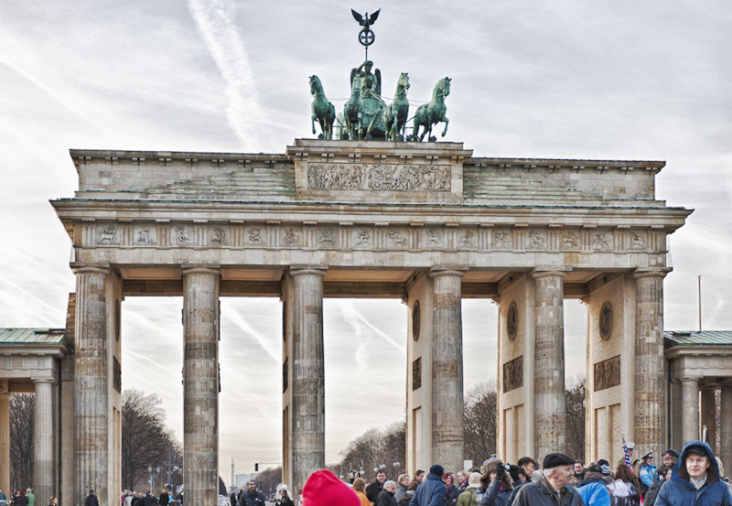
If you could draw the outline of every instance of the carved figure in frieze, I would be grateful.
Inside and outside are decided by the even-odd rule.
[[[431,245],[438,245],[442,243],[442,235],[441,231],[439,231],[433,228],[428,228],[426,232],[428,240]]]
[[[136,241],[137,244],[153,244],[153,239],[149,229],[143,229],[138,231],[138,235]]]
[[[111,225],[102,228],[98,233],[97,244],[102,245],[114,245],[119,244],[119,231],[118,227]]]
[[[544,237],[538,231],[534,230],[529,230],[529,238],[530,248],[535,249],[539,249],[544,248],[545,244]]]
[[[495,234],[495,248],[509,248],[509,241],[508,232],[499,230]]]
[[[592,245],[594,249],[601,249],[603,250],[611,248],[611,239],[610,235],[606,232],[598,232],[595,236]]]
[[[226,240],[226,234],[225,230],[221,227],[214,227],[211,231],[210,242],[215,245],[220,245],[225,244]]]
[[[572,249],[578,247],[578,242],[577,233],[574,231],[567,231],[561,238],[562,245],[562,249]]]
[[[285,230],[284,240],[284,244],[289,245],[295,245],[300,243],[300,235],[296,234],[294,227],[287,227]]]
[[[256,244],[258,245],[263,243],[261,235],[261,229],[258,227],[254,227],[248,230],[248,241],[252,244]]]
[[[473,231],[468,230],[460,237],[459,242],[461,248],[475,248],[476,243]]]
[[[631,241],[630,248],[634,250],[640,250],[645,249],[646,245],[645,238],[637,232],[631,232]]]
[[[368,231],[363,230],[358,232],[355,239],[354,246],[357,247],[369,247],[370,243],[370,235]]]
[[[392,247],[405,247],[407,243],[406,239],[400,232],[393,230],[388,233]]]
[[[175,238],[178,245],[187,245],[190,241],[190,236],[187,230],[183,226],[179,226],[175,228]]]
[[[334,230],[327,228],[319,230],[319,242],[321,247],[332,247],[336,245],[336,242],[334,236]]]

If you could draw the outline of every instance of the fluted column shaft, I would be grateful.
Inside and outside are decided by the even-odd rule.
[[[635,369],[634,436],[636,451],[642,454],[652,451],[657,455],[664,451],[665,433],[665,393],[666,389],[665,374],[665,364],[663,344],[663,280],[668,270],[655,270],[653,271],[639,271],[634,274],[636,281],[636,325],[635,348]]]
[[[732,466],[732,384],[723,384],[721,390],[720,428],[720,457],[723,463],[728,466]],[[729,476],[729,471],[726,472]]]
[[[183,372],[184,394],[184,466],[185,499],[187,505],[216,505],[218,496],[218,371],[219,273],[217,269],[199,268],[183,270],[183,283],[184,363]]]
[[[536,281],[536,301],[535,308],[536,320],[534,374],[535,396],[535,424],[536,430],[535,457],[542,458],[550,452],[566,452],[566,436],[565,362],[564,347],[563,303],[563,282],[566,272],[560,271],[535,271],[531,274]]]
[[[105,285],[107,277],[110,273],[108,269],[92,267],[86,267],[75,270],[77,284],[76,289],[75,342],[74,417],[75,423],[74,494],[77,502],[88,495],[88,489],[94,489],[100,504],[108,504],[110,500],[108,488],[108,412],[109,408],[108,387],[108,377],[109,373]]]
[[[0,396],[0,488],[8,495],[10,484],[10,476],[9,472],[10,464],[10,452],[9,407],[10,393],[2,393]]]
[[[34,447],[34,464],[33,477],[34,493],[41,498],[48,498],[54,495],[53,427],[53,380],[35,380]]]
[[[323,278],[326,271],[313,269],[294,269],[290,271],[292,277],[294,298],[293,303],[292,410],[292,462],[293,490],[300,490],[311,473],[325,467],[325,412],[323,321]]]
[[[433,280],[433,324],[432,357],[432,462],[442,464],[446,469],[461,469],[463,464],[464,410],[463,385],[461,291],[461,282],[464,272],[452,270],[435,270],[430,273]]]
[[[693,440],[699,439],[699,378],[681,378],[682,390],[682,433],[683,443]]]

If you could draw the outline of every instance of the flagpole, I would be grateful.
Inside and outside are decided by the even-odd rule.
[[[698,321],[699,328],[699,332],[703,331],[702,330],[702,311],[701,290],[701,275],[697,275],[698,281],[698,311],[699,323]]]

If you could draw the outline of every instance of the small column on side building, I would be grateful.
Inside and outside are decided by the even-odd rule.
[[[536,269],[531,273],[536,282],[536,298],[535,307],[536,321],[534,370],[536,446],[534,455],[539,460],[549,453],[566,451],[566,435],[565,365],[564,344],[563,303],[564,293],[562,288],[566,271]]]
[[[642,454],[652,451],[659,456],[664,450],[666,427],[665,419],[666,407],[666,381],[663,339],[663,279],[670,269],[664,268],[651,270],[639,270],[634,273],[636,284],[635,364],[634,437],[636,448]]]
[[[732,383],[722,383],[721,390],[720,427],[720,457],[724,465],[728,467],[732,466]],[[729,476],[729,471],[726,472]]]
[[[34,489],[35,495],[40,498],[48,498],[55,494],[54,487],[54,479],[53,438],[53,379],[34,379],[35,392],[34,433],[34,467],[33,471]]]
[[[74,493],[75,501],[81,501],[88,493],[88,489],[94,489],[100,504],[110,504],[117,491],[108,491],[109,474],[108,463],[109,415],[108,379],[109,375],[105,287],[107,278],[110,273],[108,268],[85,267],[75,269],[76,280],[75,361],[74,399],[74,420],[75,440],[74,463]]]
[[[0,380],[0,489],[8,493],[10,485],[10,476],[9,472],[10,464],[10,439],[9,408],[10,394],[7,390],[8,380]]]
[[[434,297],[433,316],[432,369],[432,462],[441,464],[447,469],[461,469],[463,464],[464,412],[463,384],[462,343],[461,283],[464,272],[453,270],[433,270],[430,274],[433,280]]]
[[[311,473],[325,467],[325,407],[323,324],[323,277],[327,271],[308,268],[290,270],[293,283],[293,300],[289,301],[292,305],[293,330],[292,341],[292,376],[291,380],[292,396],[292,490],[300,490]]]
[[[184,365],[183,369],[184,399],[184,478],[186,503],[204,505],[217,504],[218,496],[218,397],[219,390],[218,375],[219,270],[209,268],[190,268],[183,271],[183,283]]]
[[[682,435],[683,443],[693,440],[698,440],[700,436],[699,433],[699,378],[690,377],[681,378],[682,390]]]
[[[700,410],[702,434],[703,432],[703,428],[706,427],[708,440],[715,455],[719,453],[716,447],[716,419],[717,413],[716,408],[715,395],[716,389],[714,385],[705,386],[701,390],[701,403]]]

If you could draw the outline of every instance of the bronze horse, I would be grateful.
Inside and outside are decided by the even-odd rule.
[[[428,140],[433,143],[437,138],[432,136],[432,126],[439,122],[445,122],[445,127],[441,135],[444,137],[448,128],[449,120],[445,115],[447,109],[443,98],[450,94],[450,78],[446,77],[439,80],[434,89],[431,101],[418,107],[414,119],[413,135],[412,139],[416,141],[422,141],[425,135],[429,134]],[[419,129],[420,125],[424,129],[420,137],[419,135]]]
[[[409,102],[406,96],[409,85],[408,73],[401,73],[397,83],[395,94],[392,103],[384,109],[383,122],[387,141],[395,141],[400,140],[400,133],[403,129],[407,121],[409,108]]]
[[[315,121],[317,120],[321,128],[322,133],[320,137],[328,140],[332,140],[332,129],[335,119],[335,108],[332,103],[327,100],[320,79],[314,75],[309,77],[310,87],[310,91],[314,98],[311,107],[312,117],[311,115],[312,133],[316,134]]]

